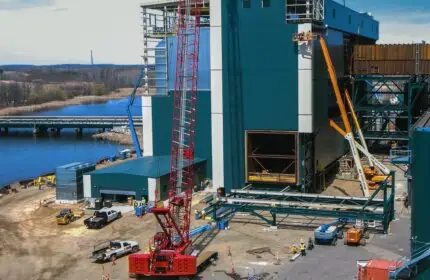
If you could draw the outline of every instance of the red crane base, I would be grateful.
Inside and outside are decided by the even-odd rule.
[[[133,254],[129,256],[129,277],[134,278],[141,276],[157,276],[161,277],[184,276],[192,276],[197,274],[197,259],[193,256],[177,254],[172,251],[162,251],[157,254],[154,265],[155,269],[151,271],[151,259],[152,255],[148,253],[146,254]]]

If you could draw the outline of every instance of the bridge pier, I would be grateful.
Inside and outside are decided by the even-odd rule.
[[[78,136],[82,136],[83,134],[83,128],[76,128],[75,131],[77,135]]]
[[[61,131],[61,129],[59,128],[51,128],[50,131],[52,136],[59,136]]]
[[[46,136],[48,129],[45,127],[36,127],[34,128],[33,129],[33,134],[36,135],[43,135],[45,134]]]
[[[8,133],[8,128],[4,127],[6,128],[1,129],[3,128],[0,128],[0,134],[7,135]]]

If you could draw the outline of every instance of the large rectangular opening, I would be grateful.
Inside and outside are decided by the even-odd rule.
[[[298,160],[297,133],[293,132],[252,131],[246,131],[246,178],[249,183],[256,182],[278,184],[287,184],[296,185],[298,180]]]

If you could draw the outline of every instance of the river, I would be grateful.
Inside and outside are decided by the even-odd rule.
[[[0,136],[0,187],[17,181],[35,177],[43,173],[54,171],[56,167],[62,165],[72,162],[80,161],[87,162],[95,162],[104,157],[114,155],[124,148],[123,146],[108,142],[92,140],[91,136],[96,130],[84,130],[84,135],[78,138],[72,129],[68,130],[64,129],[59,137],[50,136],[40,137],[33,136],[30,130],[10,130],[8,136]],[[127,103],[127,99],[115,100],[100,104],[88,104],[64,107],[59,109],[35,113],[30,115],[44,116],[48,115],[53,116],[122,116],[127,114],[125,110]],[[134,116],[141,116],[141,99],[137,98],[132,110]]]

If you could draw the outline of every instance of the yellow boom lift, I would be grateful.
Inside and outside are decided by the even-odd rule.
[[[361,144],[355,140],[353,131],[347,113],[346,107],[343,101],[336,74],[328,48],[324,37],[308,33],[293,35],[293,41],[309,41],[314,40],[319,36],[319,42],[321,46],[324,57],[339,109],[341,114],[341,118],[345,128],[344,130],[336,124],[333,120],[329,120],[329,125],[338,132],[348,141],[357,171],[359,178],[362,191],[365,197],[369,196],[369,178],[371,185],[385,180],[390,172],[391,171],[379,161],[369,152],[362,132],[349,94],[347,90],[345,92],[345,96],[358,134]],[[363,168],[360,156],[359,151],[365,155],[369,162],[369,167]],[[384,175],[380,176],[374,166]]]

